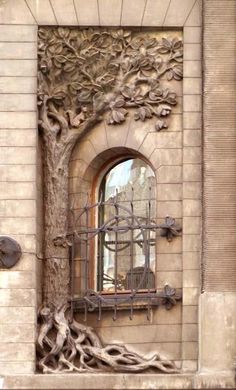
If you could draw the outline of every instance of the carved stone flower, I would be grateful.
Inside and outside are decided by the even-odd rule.
[[[144,98],[144,97],[141,92],[141,88],[125,86],[121,92],[124,97],[131,102],[138,104],[142,103]]]

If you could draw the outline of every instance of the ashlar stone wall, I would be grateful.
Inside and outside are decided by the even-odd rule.
[[[35,374],[35,349],[37,294],[40,300],[41,278],[41,241],[39,232],[41,224],[39,216],[41,187],[37,183],[37,156],[38,152],[36,95],[37,91],[37,25],[106,26],[133,26],[183,30],[184,50],[184,71],[182,107],[183,120],[176,121],[178,127],[170,129],[161,134],[153,133],[146,128],[140,131],[134,127],[132,134],[124,129],[118,138],[112,129],[104,139],[104,150],[96,149],[98,143],[92,137],[98,129],[94,129],[82,145],[77,146],[91,153],[91,161],[85,160],[85,171],[97,154],[109,149],[124,147],[136,150],[146,157],[156,169],[159,187],[160,212],[182,218],[183,236],[173,244],[178,256],[174,269],[166,268],[166,261],[159,261],[159,282],[171,275],[173,282],[183,288],[182,312],[158,312],[158,324],[167,323],[171,326],[178,326],[170,343],[171,351],[164,345],[163,352],[178,361],[183,361],[183,369],[193,371],[197,369],[197,361],[201,373],[205,373],[197,383],[186,377],[180,382],[161,378],[158,386],[173,388],[193,388],[216,387],[216,373],[232,371],[235,352],[235,285],[233,280],[235,251],[234,237],[235,229],[235,171],[234,167],[235,131],[235,40],[235,25],[236,5],[234,0],[204,0],[204,67],[205,71],[204,88],[204,146],[202,140],[202,99],[202,78],[201,55],[202,51],[201,0],[1,0],[0,5],[0,222],[1,234],[8,235],[16,239],[22,247],[23,255],[19,263],[11,270],[0,270],[0,375],[7,376],[4,388],[18,388],[24,385],[24,376],[11,379],[12,374]],[[203,178],[204,182],[204,255],[201,260],[202,172],[202,144],[204,148]],[[106,341],[113,338],[109,318],[103,336]],[[200,262],[204,262],[204,290],[201,295]],[[47,377],[37,382],[35,378],[33,384],[48,387]],[[219,386],[234,386],[222,376]],[[137,377],[132,383],[139,388],[141,383]],[[27,376],[28,387],[32,388],[31,377]],[[168,159],[163,157],[167,148],[169,152]],[[49,386],[56,386],[53,376]],[[171,198],[170,185],[176,197]],[[181,118],[181,111],[174,113]],[[201,305],[198,311],[199,295]],[[160,165],[161,154],[164,162]],[[159,343],[157,335],[154,342]],[[200,344],[200,356],[197,350]],[[174,350],[175,343],[179,347]]]
[[[168,212],[177,218],[183,217],[183,240],[177,239],[172,247],[177,256],[175,271],[163,261],[159,271],[160,284],[165,282],[166,276],[162,278],[163,273],[169,272],[169,282],[179,287],[183,286],[183,310],[182,315],[177,307],[174,317],[176,323],[183,323],[183,327],[173,330],[171,356],[177,360],[184,359],[187,368],[196,369],[197,349],[197,306],[199,287],[201,195],[201,52],[201,21],[200,0],[173,0],[169,1],[137,0],[131,2],[127,0],[101,0],[97,1],[71,0],[6,0],[0,2],[0,178],[0,198],[1,232],[16,239],[22,247],[23,256],[17,266],[10,270],[0,271],[0,375],[33,373],[35,369],[35,344],[37,293],[41,288],[41,265],[40,220],[37,216],[37,212],[40,208],[40,202],[37,181],[37,110],[36,106],[37,68],[37,25],[60,25],[145,26],[183,29],[184,46],[183,117],[183,131],[180,111],[176,115],[176,119],[171,129],[158,138],[156,134],[135,128],[128,135],[125,129],[117,139],[116,130],[109,132],[106,142],[109,148],[128,144],[147,156],[158,171],[159,184],[160,216],[164,217]],[[165,166],[160,167],[160,154],[165,160]],[[171,311],[164,321],[172,321]],[[183,264],[180,257],[183,250]],[[176,189],[172,193],[170,187]]]

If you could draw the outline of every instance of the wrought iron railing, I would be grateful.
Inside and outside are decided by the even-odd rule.
[[[172,217],[167,216],[163,223],[157,224],[151,216],[151,199],[147,200],[147,213],[146,217],[135,216],[133,201],[120,203],[117,196],[107,201],[100,201],[94,204],[86,204],[76,217],[75,212],[72,213],[72,228],[68,235],[70,246],[71,276],[71,303],[73,312],[84,310],[86,319],[88,312],[98,310],[98,316],[100,320],[103,309],[113,309],[113,319],[116,319],[118,309],[123,308],[129,309],[132,319],[134,307],[146,307],[149,318],[151,306],[165,305],[168,310],[181,298],[174,288],[166,285],[162,291],[155,288],[155,274],[150,266],[150,247],[156,244],[156,236],[157,231],[169,241],[181,234],[181,229]],[[74,276],[76,251],[75,249],[78,244],[84,248],[80,259],[82,276],[80,296],[74,296]],[[109,275],[104,272],[103,257],[102,251],[104,247],[113,252],[114,264],[114,275]],[[121,277],[118,271],[119,267],[119,252],[125,249],[129,248],[129,268],[124,278]],[[133,251],[134,245],[138,245],[142,250],[144,261],[143,265],[135,266],[134,261],[135,256]],[[92,271],[91,267],[98,269],[97,288],[92,287],[89,276]],[[109,217],[104,219],[95,225],[94,221],[99,214],[104,213],[105,208],[109,208]],[[96,247],[97,257],[97,268],[91,260],[92,254],[91,246]],[[112,286],[112,292],[105,290],[106,283]],[[119,238],[123,233],[123,239]]]

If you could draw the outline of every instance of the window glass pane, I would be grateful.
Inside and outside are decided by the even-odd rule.
[[[151,223],[151,220],[155,220],[155,176],[153,171],[150,166],[140,159],[130,159],[120,163],[111,169],[104,178],[100,190],[105,204],[100,212],[99,221],[100,226],[104,224],[105,230],[98,242],[98,267],[97,289],[100,291],[105,291],[109,292],[129,290],[139,287],[139,289],[155,288],[154,276],[155,272],[155,231],[144,228]],[[144,268],[147,271],[144,278]],[[114,199],[116,202],[117,206],[114,206]]]

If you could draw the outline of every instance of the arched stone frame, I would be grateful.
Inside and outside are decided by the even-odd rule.
[[[143,160],[151,169],[155,175],[155,172],[149,161],[141,153],[136,150],[126,147],[119,146],[107,149],[103,151],[91,160],[89,159],[85,162],[83,170],[81,170],[80,148],[79,145],[75,149],[72,155],[70,165],[70,186],[69,184],[70,209],[76,217],[85,205],[96,204],[99,200],[99,191],[102,180],[109,170],[125,160],[135,158]],[[96,255],[94,251],[94,243],[91,244],[92,250],[90,268],[92,273],[96,275],[96,260],[95,262]],[[93,211],[91,217],[93,227],[96,227],[98,217],[96,211],[94,215]],[[153,219],[156,214],[156,201],[153,212]],[[155,186],[154,193],[156,193],[156,178],[155,181]],[[75,293],[80,293],[78,292],[75,285]],[[98,127],[94,129],[95,135]],[[75,263],[75,275],[76,273],[76,261]],[[92,283],[91,288],[95,288]],[[77,156],[79,157],[77,161]]]

